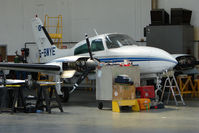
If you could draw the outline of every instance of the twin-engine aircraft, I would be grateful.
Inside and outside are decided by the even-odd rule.
[[[125,59],[140,67],[140,73],[143,74],[160,73],[166,70],[171,69],[178,64],[177,60],[173,56],[167,52],[161,49],[152,47],[144,46],[140,46],[136,45],[136,43],[132,38],[127,35],[114,33],[98,35],[94,37],[88,39],[88,38],[76,44],[73,48],[69,49],[60,49],[55,46],[52,40],[47,31],[43,25],[41,20],[36,16],[32,21],[32,26],[35,40],[38,47],[39,51],[40,64],[22,64],[0,63],[0,69],[7,70],[17,70],[35,72],[41,72],[49,74],[61,75],[66,74],[67,76],[61,78],[70,78],[74,75],[74,71],[72,75],[70,70],[78,71],[84,73],[83,76],[84,77],[90,72],[94,70],[98,62],[113,63],[119,63],[124,62]],[[90,46],[91,51],[90,52],[88,46]],[[95,57],[98,61],[94,60]],[[81,83],[80,79],[78,83]],[[78,86],[76,83],[76,87]]]
[[[132,62],[136,65],[139,65],[141,73],[159,73],[165,70],[172,69],[178,62],[172,55],[165,51],[161,49],[152,47],[144,46],[138,46],[134,40],[130,36],[123,34],[111,33],[107,34],[98,35],[88,39],[91,43],[91,49],[93,57],[98,59],[100,62],[111,63],[123,62],[124,60],[128,60]],[[69,49],[60,49],[56,47],[42,23],[40,19],[37,17],[33,19],[33,29],[35,40],[39,49],[40,63],[45,63],[53,65],[60,66],[61,70],[61,63],[66,62],[75,61],[81,57],[89,57],[87,44],[86,39],[76,44],[73,48]]]

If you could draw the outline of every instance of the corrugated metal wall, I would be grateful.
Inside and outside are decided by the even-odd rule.
[[[63,16],[63,27],[64,25],[63,41],[79,41],[84,39],[84,34],[87,33],[91,36],[95,35],[94,34],[94,28],[100,33],[115,32],[119,32],[128,34],[133,37],[137,40],[143,39],[143,28],[150,23],[150,18],[151,0],[0,0],[0,44],[8,44],[8,55],[14,55],[15,50],[19,50],[24,46],[24,42],[30,41],[34,41],[32,32],[31,27],[31,20],[34,16],[36,14],[44,20],[44,15],[47,14],[50,16],[56,16],[60,14]]]

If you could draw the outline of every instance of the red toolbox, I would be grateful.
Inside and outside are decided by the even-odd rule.
[[[140,87],[136,87],[136,96],[140,98],[155,98],[155,93],[154,86],[142,86]]]

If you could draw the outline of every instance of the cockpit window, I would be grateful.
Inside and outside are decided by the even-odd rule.
[[[112,48],[116,48],[124,46],[133,45],[137,43],[132,39],[132,38],[127,35],[121,34],[114,34],[112,35],[107,35],[106,38],[106,42],[107,48],[111,49]]]
[[[93,40],[91,43],[91,51],[93,52],[97,51],[101,51],[105,49],[104,48],[103,44],[102,39],[95,39],[97,40]],[[75,55],[81,54],[88,53],[88,48],[86,43],[80,46],[75,49],[74,54]]]

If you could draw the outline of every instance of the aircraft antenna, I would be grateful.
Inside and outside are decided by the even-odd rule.
[[[97,37],[99,35],[96,29],[95,28],[93,29]]]

